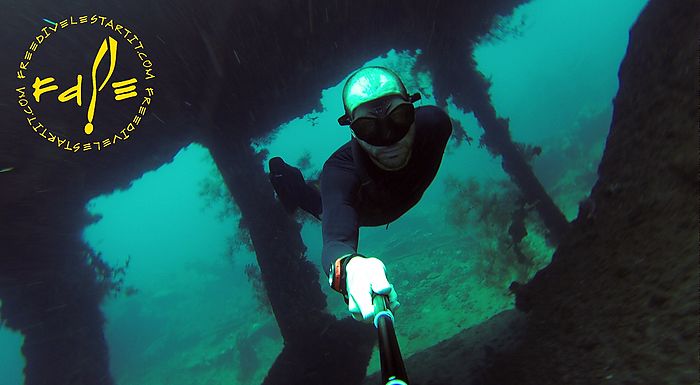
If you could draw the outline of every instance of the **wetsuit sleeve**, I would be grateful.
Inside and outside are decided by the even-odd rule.
[[[323,209],[322,220],[322,234],[323,238],[322,259],[322,266],[327,276],[331,265],[338,257],[356,252],[358,240],[359,223],[357,210],[354,206],[359,186],[359,179],[353,169],[338,162],[334,162],[330,158],[324,166],[321,176],[321,192]]]

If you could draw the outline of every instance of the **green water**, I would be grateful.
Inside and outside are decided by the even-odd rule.
[[[112,265],[122,265],[130,259],[123,287],[133,289],[133,294],[109,298],[103,305],[113,374],[118,384],[259,384],[283,344],[270,314],[243,270],[256,260],[245,244],[246,235],[237,233],[239,216],[206,149],[194,143],[177,154],[174,161],[135,180],[129,189],[94,198],[88,209],[103,218],[85,230],[85,240]],[[528,235],[521,244],[528,261],[517,261],[506,240],[515,189],[497,160],[477,145],[483,131],[473,116],[451,103],[447,110],[475,140],[471,143],[450,141],[438,175],[418,205],[387,228],[362,228],[359,251],[383,259],[403,305],[396,316],[398,338],[405,356],[429,347],[514,305],[506,287],[514,280],[526,280],[548,263],[553,251],[544,244],[541,224],[534,214],[527,218]],[[479,70],[493,83],[489,93],[499,116],[509,118],[513,140],[542,147],[542,154],[532,162],[536,174],[568,219],[576,217],[578,201],[585,197],[594,183],[610,122],[612,99],[617,91],[617,71],[627,45],[628,31],[646,1],[572,1],[538,0],[520,7],[512,17],[500,21],[501,29],[474,51]],[[347,128],[339,127],[335,119],[343,113],[339,94],[347,74],[338,74],[337,83],[319,91],[322,111],[304,111],[255,146],[303,167],[305,177],[314,178],[329,155],[350,138]],[[409,92],[420,91],[424,97],[417,105],[434,104],[430,73],[408,76],[419,52],[390,52],[367,63],[392,67],[405,81]],[[0,328],[0,376],[13,384],[22,382],[21,336]],[[320,267],[321,236],[319,223],[305,222],[301,232],[311,261]],[[321,273],[321,286],[329,298],[329,311],[339,317],[348,316],[342,299],[328,288]],[[377,371],[380,363],[375,355],[367,372]]]

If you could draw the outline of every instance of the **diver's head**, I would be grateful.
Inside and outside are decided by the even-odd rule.
[[[362,68],[351,75],[345,84],[342,94],[345,111],[345,115],[337,119],[340,125],[350,125],[353,135],[361,146],[368,153],[375,164],[384,170],[396,170],[405,166],[410,158],[415,129],[414,125],[415,111],[412,103],[420,99],[420,93],[409,96],[400,78],[392,71],[386,68],[373,66]]]

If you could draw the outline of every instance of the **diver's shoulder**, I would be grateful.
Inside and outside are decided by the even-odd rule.
[[[447,113],[441,108],[435,105],[423,105],[415,108],[417,114],[419,114],[425,117],[448,117]]]
[[[433,131],[438,130],[448,136],[452,134],[452,124],[449,115],[440,107],[433,105],[424,105],[416,108],[416,122],[425,127]]]
[[[324,163],[323,168],[332,167],[341,167],[346,168],[354,163],[352,152],[351,141],[349,141],[338,148]]]

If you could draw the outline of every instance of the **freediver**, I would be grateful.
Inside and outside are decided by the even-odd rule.
[[[269,160],[270,179],[280,201],[288,212],[292,213],[299,207],[322,221],[322,266],[327,273],[330,287],[342,294],[352,316],[359,321],[372,322],[374,315],[373,294],[388,296],[390,310],[394,311],[400,306],[394,286],[388,282],[385,265],[379,258],[362,256],[357,250],[359,227],[387,225],[401,216],[416,204],[435,177],[441,163],[445,148],[452,132],[450,117],[438,106],[422,106],[415,108],[413,103],[421,98],[419,93],[409,95],[399,77],[388,68],[372,66],[359,69],[348,78],[342,92],[345,114],[337,120],[340,125],[351,127],[351,139],[333,153],[325,163],[320,174],[320,189],[312,183],[305,182],[300,170],[287,164],[279,156]]]

